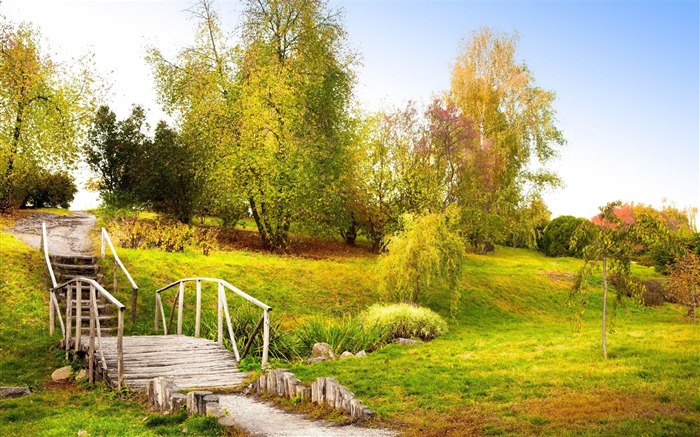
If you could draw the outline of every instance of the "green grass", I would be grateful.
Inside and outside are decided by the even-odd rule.
[[[655,308],[640,308],[629,300],[616,312],[615,331],[608,336],[609,360],[601,359],[600,338],[601,278],[593,278],[582,330],[577,332],[574,326],[575,309],[566,305],[571,278],[581,264],[579,260],[547,258],[531,251],[498,247],[496,253],[486,256],[468,255],[461,284],[463,295],[457,313],[450,317],[448,290],[431,290],[424,293],[421,304],[435,310],[447,320],[450,332],[432,341],[412,346],[389,345],[362,358],[314,364],[284,363],[304,382],[320,376],[334,377],[357,395],[365,404],[377,411],[385,422],[402,430],[407,435],[463,435],[469,433],[491,435],[700,435],[700,326],[687,323],[684,308],[668,304]],[[319,318],[343,322],[377,302],[375,257],[314,260],[241,251],[204,255],[119,249],[119,253],[140,287],[138,322],[129,332],[152,333],[155,289],[182,277],[205,276],[222,278],[273,307],[272,317],[290,331]],[[13,243],[12,276],[25,274],[38,284],[40,271],[26,272],[26,268],[39,258],[35,250],[20,250],[20,243]],[[37,318],[38,331],[45,331],[45,302],[14,304],[27,306],[13,323],[26,317]],[[186,327],[193,329],[194,288],[190,286],[186,294]],[[215,320],[214,287],[204,287],[209,320]],[[122,277],[117,297],[128,304],[130,293]],[[634,265],[634,274],[646,278],[655,276],[652,270]],[[46,368],[54,360],[48,339],[45,344]],[[165,292],[168,309],[176,290]],[[24,364],[25,370],[43,376],[46,370],[31,370]],[[229,298],[230,305],[236,306],[241,299]]]

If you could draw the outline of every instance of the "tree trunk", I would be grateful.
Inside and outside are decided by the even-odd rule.
[[[608,291],[607,272],[607,262],[606,258],[603,258],[602,263],[603,270],[604,290],[603,302],[602,317],[602,347],[604,360],[608,358],[607,352],[606,335],[607,331],[606,324],[607,300]]]

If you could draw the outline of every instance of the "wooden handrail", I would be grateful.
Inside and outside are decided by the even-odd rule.
[[[48,246],[48,242],[46,226],[45,222],[42,222],[41,246],[42,246],[44,256],[47,268],[52,282],[52,286],[56,287],[57,283],[53,269],[51,263],[49,255]]]
[[[117,287],[117,266],[119,266],[124,273],[131,285],[132,289],[131,316],[131,323],[135,322],[137,305],[138,287],[130,274],[119,257],[112,242],[108,232],[103,226],[101,229],[101,257],[104,258],[106,254],[106,245],[108,246],[113,256],[115,262],[114,273],[114,290],[116,293]]]
[[[159,318],[163,324],[163,334],[167,336],[172,327],[172,323],[176,308],[178,316],[177,325],[177,334],[182,336],[182,327],[184,303],[185,283],[190,282],[196,282],[196,304],[195,337],[199,337],[201,320],[201,282],[213,282],[217,284],[217,342],[223,344],[224,319],[225,320],[234,355],[239,362],[241,358],[234,335],[226,294],[226,288],[239,296],[261,308],[263,312],[260,321],[254,330],[244,349],[243,357],[247,353],[253,336],[255,336],[263,323],[263,345],[262,368],[266,367],[268,362],[269,348],[269,324],[271,307],[252,297],[224,280],[205,277],[183,278],[155,291],[155,307],[154,328],[156,334],[159,330]],[[173,302],[168,323],[166,326],[166,317],[161,293],[178,285],[178,290]]]
[[[117,362],[118,388],[121,389],[124,385],[123,346],[124,316],[125,306],[93,279],[82,277],[78,277],[51,288],[51,301],[58,310],[58,301],[55,294],[61,290],[66,289],[66,317],[65,328],[61,317],[60,310],[58,311],[59,319],[64,336],[66,357],[69,356],[72,325],[75,317],[75,351],[79,350],[82,331],[82,286],[87,283],[90,287],[90,335],[88,353],[88,361],[94,365],[90,365],[90,381],[94,383],[95,337],[96,333],[101,365],[102,369],[107,370],[107,365],[104,355],[97,302],[97,294],[101,295],[110,303],[116,306],[118,311],[117,342]],[[73,294],[75,294],[76,304],[75,316],[72,310]]]

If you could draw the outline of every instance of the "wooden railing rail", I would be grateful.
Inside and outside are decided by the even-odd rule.
[[[117,352],[117,362],[118,388],[121,389],[124,385],[123,346],[124,316],[125,306],[94,280],[87,278],[79,277],[51,288],[51,301],[59,319],[64,338],[66,357],[69,358],[72,326],[75,319],[74,347],[75,351],[79,351],[82,333],[82,290],[84,284],[88,284],[90,292],[90,302],[88,362],[88,376],[91,383],[95,381],[95,338],[97,338],[100,362],[103,372],[107,372],[107,364],[104,354],[97,301],[98,295],[102,296],[111,304],[117,307],[118,313],[117,340],[116,344]],[[65,289],[66,296],[65,325],[62,319],[56,294]],[[75,298],[75,306],[72,304]],[[75,311],[71,310],[75,307]]]
[[[155,292],[155,306],[154,329],[157,334],[159,330],[159,315],[162,322],[164,336],[171,329],[176,306],[177,306],[177,334],[182,336],[182,328],[184,304],[185,282],[196,282],[195,337],[199,337],[201,329],[201,312],[202,282],[212,282],[217,283],[217,340],[219,344],[223,344],[223,325],[225,319],[233,351],[238,362],[247,354],[253,339],[263,325],[263,341],[262,368],[266,367],[268,362],[270,329],[270,312],[272,308],[237,288],[224,280],[204,277],[180,279],[160,289]],[[226,295],[226,289],[259,307],[263,311],[260,319],[243,349],[243,354],[239,353],[234,334]],[[169,316],[169,323],[166,324],[166,318],[161,293],[176,286],[179,286]]]
[[[40,251],[42,252],[45,262],[45,266],[47,274],[51,281],[49,288],[55,287],[57,283],[49,255],[47,231],[45,222],[42,222],[41,231]],[[49,331],[50,335],[54,335],[55,322],[54,297],[51,293],[49,303]],[[64,329],[61,321],[61,328]],[[59,305],[56,301],[55,305]]]
[[[117,267],[121,268],[128,280],[132,288],[131,309],[131,322],[134,323],[136,319],[138,287],[128,271],[120,259],[117,253],[109,235],[106,229],[102,226],[101,231],[101,256],[104,260],[106,253],[106,246],[108,246],[113,256],[114,261],[113,280],[113,289],[116,293],[118,284],[117,279],[117,274],[118,270]]]

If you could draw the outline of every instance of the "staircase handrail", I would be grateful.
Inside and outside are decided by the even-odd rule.
[[[139,288],[119,257],[109,235],[108,231],[103,226],[101,229],[101,256],[104,260],[106,253],[105,243],[109,248],[115,261],[115,266],[114,287],[115,293],[117,288],[116,273],[116,266],[118,265],[124,273],[130,283],[132,288],[131,321],[134,322],[136,317],[137,297]]]
[[[48,242],[46,224],[45,222],[42,222],[41,229],[42,227],[41,240],[40,246],[43,253],[46,265],[50,278],[52,282],[52,287],[56,287],[57,283],[54,271],[53,270],[49,255],[48,246]]]
[[[124,384],[123,345],[124,315],[125,306],[96,281],[92,279],[83,277],[78,277],[56,286],[51,289],[51,301],[59,316],[59,320],[64,337],[65,350],[67,359],[70,351],[71,330],[73,318],[76,320],[74,345],[76,353],[80,347],[82,332],[82,284],[87,282],[90,286],[90,330],[88,356],[89,382],[94,382],[95,335],[97,337],[101,366],[103,371],[107,371],[107,363],[104,354],[99,317],[99,311],[97,305],[97,294],[101,295],[110,303],[116,306],[118,310],[117,343],[116,342],[117,355],[118,389],[122,388]],[[62,319],[56,293],[66,288],[66,317],[65,326]],[[76,303],[75,317],[72,311],[72,293],[75,289]]]
[[[161,316],[163,325],[163,334],[168,336],[168,331],[173,319],[176,303],[178,307],[177,335],[182,335],[182,323],[183,317],[185,282],[196,282],[196,308],[195,337],[199,338],[201,321],[201,282],[213,282],[218,284],[217,306],[218,310],[217,339],[219,344],[223,344],[223,322],[225,317],[233,351],[237,361],[246,355],[254,337],[262,326],[263,330],[263,339],[262,368],[267,366],[269,351],[269,328],[271,307],[246,293],[222,279],[203,277],[193,277],[178,280],[159,289],[155,293],[155,311],[154,330],[157,335],[159,328],[159,315]],[[233,332],[231,319],[226,296],[226,288],[239,296],[259,307],[263,310],[261,317],[244,347],[243,352],[239,353]],[[173,303],[170,314],[170,321],[167,325],[161,292],[179,285],[179,289]]]

